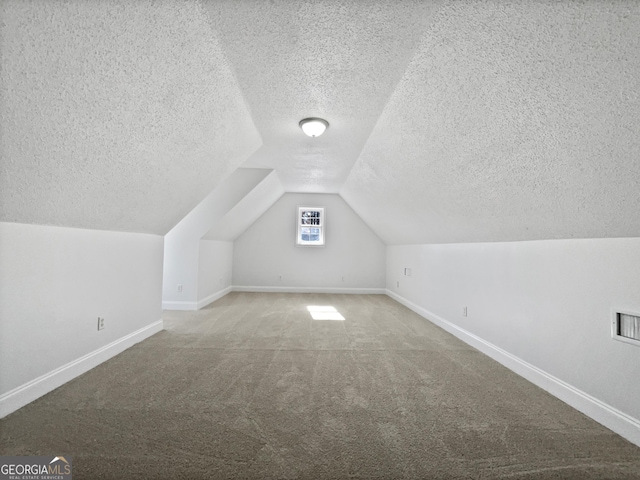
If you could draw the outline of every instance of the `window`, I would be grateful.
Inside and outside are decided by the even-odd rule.
[[[324,207],[298,207],[297,212],[297,230],[296,241],[297,245],[318,246],[324,245],[324,232],[325,226],[324,211]]]

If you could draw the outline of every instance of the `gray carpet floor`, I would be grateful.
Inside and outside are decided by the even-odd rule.
[[[137,345],[0,421],[1,454],[40,455],[68,455],[73,457],[73,479],[206,479],[210,478],[283,479],[450,479],[516,478],[521,479],[640,479],[640,449],[383,295],[339,295],[232,293],[197,312],[164,312],[166,330]],[[311,320],[308,305],[333,305],[346,320]]]

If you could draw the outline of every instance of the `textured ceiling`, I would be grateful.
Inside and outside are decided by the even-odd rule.
[[[339,193],[387,243],[429,243],[521,240],[551,238],[640,236],[640,1],[593,0],[588,2],[536,1],[272,1],[133,2],[126,0],[40,1],[1,0],[1,98],[0,220],[164,234],[238,167],[274,168],[284,191]],[[296,124],[305,116],[322,116],[332,124],[324,137],[305,138]],[[263,202],[265,195],[255,194],[242,203]]]
[[[239,84],[250,107],[253,119],[264,140],[264,146],[246,162],[245,166],[275,168],[286,191],[338,193],[396,84],[400,80],[439,2],[389,0],[365,2],[349,0],[305,1],[278,0],[267,2],[227,0],[205,3],[211,23],[232,66]],[[322,137],[311,139],[301,134],[298,123],[301,119],[312,116],[326,118],[331,126]]]
[[[6,221],[165,234],[219,183],[262,144],[230,68],[199,4],[186,2],[78,1],[63,2],[55,1],[26,2],[5,0],[1,17],[2,49],[2,157],[0,165],[1,220]]]
[[[401,244],[522,240],[555,238],[640,236],[640,2],[451,2],[441,8],[393,94],[340,194],[387,243]]]

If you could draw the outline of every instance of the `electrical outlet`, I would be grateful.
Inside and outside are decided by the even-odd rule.
[[[344,278],[345,278],[343,274],[341,277],[342,282],[344,282]]]
[[[279,281],[282,281],[283,277],[282,275],[279,275],[278,278]]]
[[[463,316],[466,317],[467,317],[468,311],[466,306],[464,307],[463,308]]]
[[[399,281],[397,281],[397,288],[399,288]]]
[[[105,327],[105,319],[100,317],[98,317],[98,329],[99,331],[104,329]]]
[[[177,287],[177,291],[178,293],[182,293],[183,289],[183,285],[182,284],[178,284]]]

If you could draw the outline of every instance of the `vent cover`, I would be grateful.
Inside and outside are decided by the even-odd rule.
[[[613,338],[619,340],[635,344],[640,346],[640,315],[626,312],[615,312],[612,328],[612,334]]]

